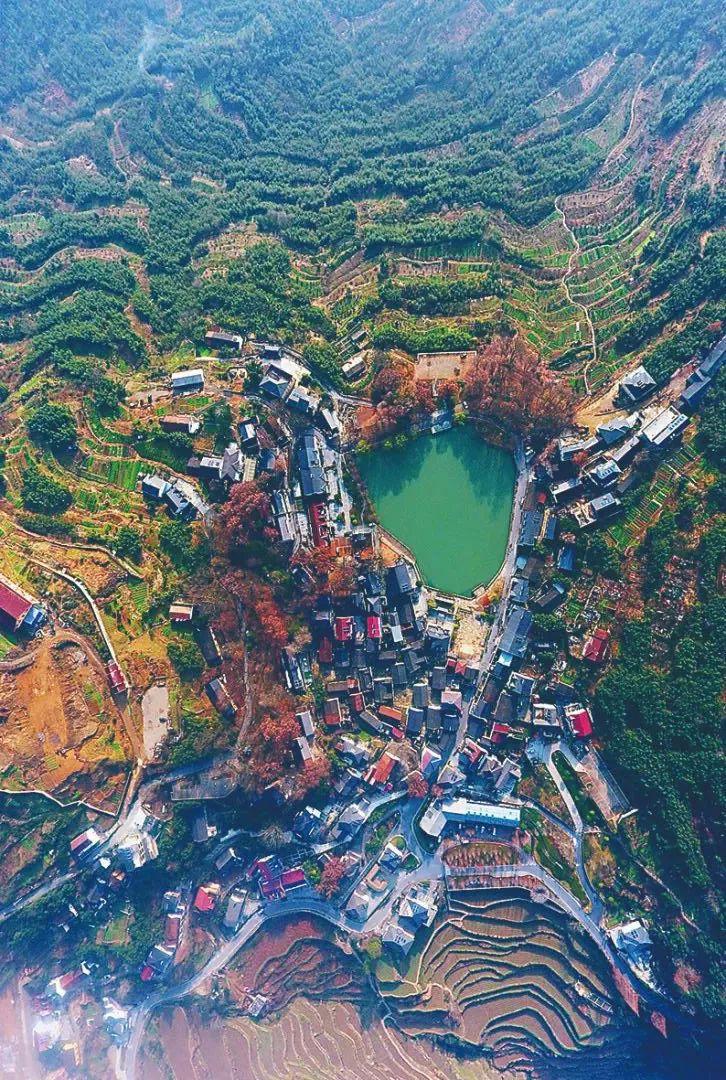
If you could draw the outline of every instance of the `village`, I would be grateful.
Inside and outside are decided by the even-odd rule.
[[[292,784],[274,785],[284,830],[278,851],[256,850],[253,831],[220,828],[215,803],[231,791],[231,754],[143,781],[109,832],[90,827],[71,841],[74,874],[86,883],[86,893],[68,905],[69,925],[83,908],[98,916],[134,873],[157,857],[165,820],[154,813],[160,800],[194,806],[193,840],[198,849],[198,874],[164,893],[164,930],[135,973],[135,989],[122,1003],[106,987],[101,1023],[123,1053],[125,1075],[132,1076],[143,1021],[154,1006],[186,993],[238,951],[266,919],[297,910],[321,914],[363,943],[375,937],[395,963],[434,922],[452,878],[464,873],[493,887],[518,877],[579,921],[619,970],[624,996],[657,996],[648,929],[640,920],[610,920],[582,861],[584,826],[560,759],[592,798],[604,821],[615,823],[634,812],[600,756],[586,688],[611,658],[608,606],[576,573],[578,537],[612,523],[643,464],[677,444],[726,355],[726,338],[693,368],[677,398],[649,405],[658,388],[642,367],[622,378],[617,393],[618,413],[591,433],[562,438],[538,456],[525,445],[516,446],[517,488],[508,552],[496,583],[472,599],[443,594],[425,585],[412,558],[372,520],[350,482],[348,420],[356,398],[311,385],[311,372],[293,350],[216,331],[208,332],[206,344],[247,369],[250,412],[235,421],[235,437],[220,454],[193,453],[184,476],[161,469],[143,473],[138,484],[147,505],[174,520],[210,522],[234,485],[266,476],[270,482],[271,528],[301,594],[313,588],[313,575],[299,553],[320,550],[352,567],[349,587],[316,597],[309,620],[309,645],[279,649],[279,685],[299,700],[291,775],[325,755],[337,763],[327,796],[293,810]],[[57,974],[34,1000],[33,1041],[42,1062],[77,1065],[77,1002],[104,982],[103,972],[85,964]],[[522,779],[545,774],[564,802],[573,857],[571,881],[533,855],[528,811],[541,804],[521,790]],[[205,660],[204,692],[221,718],[233,723],[241,707],[228,690],[223,654],[207,615],[185,595],[168,605],[169,623],[191,629]],[[196,367],[173,372],[163,393],[175,410],[161,416],[161,429],[195,437],[202,421],[184,402],[205,388],[207,356]],[[0,579],[0,615],[13,631],[31,639],[49,615],[42,600]],[[510,863],[452,869],[444,858],[452,843],[511,850]],[[199,974],[189,974],[191,929],[202,926],[218,945]],[[106,667],[110,690],[121,697],[131,690],[128,677],[113,654]],[[429,431],[445,431],[462,418],[444,410],[433,415]],[[266,1014],[265,995],[251,991],[244,1009],[256,1019]],[[363,360],[356,358],[346,375],[360,377]]]

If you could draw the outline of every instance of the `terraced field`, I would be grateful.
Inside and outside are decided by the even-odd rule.
[[[531,1061],[535,1055],[568,1055],[601,1042],[612,1013],[607,976],[590,945],[571,929],[563,917],[534,903],[519,890],[503,890],[498,894],[475,891],[457,894],[451,899],[449,913],[436,924],[433,934],[421,952],[412,956],[402,978],[387,964],[379,969],[379,984],[385,1000],[401,1029],[412,1035],[449,1035],[468,1046],[488,1048],[499,1066]]]
[[[299,999],[274,1023],[257,1023],[247,1018],[231,1020],[220,1026],[202,1026],[178,1008],[158,1024],[158,1039],[150,1045],[164,1056],[163,1064],[148,1052],[139,1076],[144,1080],[190,1080],[212,1080],[229,1075],[241,1080],[403,1080],[497,1080],[500,1074],[484,1059],[463,1062],[433,1046],[406,1038],[375,1014],[361,1012],[351,1003],[327,1001],[315,1002]],[[507,1075],[510,1080],[524,1080],[524,1074],[515,1071]]]

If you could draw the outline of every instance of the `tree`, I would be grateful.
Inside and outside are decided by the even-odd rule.
[[[339,893],[345,874],[345,865],[341,857],[333,856],[326,863],[322,871],[318,889],[322,896],[329,900]]]
[[[420,771],[415,771],[408,774],[406,779],[408,794],[410,798],[417,799],[425,798],[429,791],[429,785]]]
[[[208,546],[205,540],[196,541],[194,535],[194,531],[189,523],[178,521],[171,521],[162,523],[159,534],[160,549],[166,554],[177,569],[189,573],[197,569],[207,561],[209,556]]]
[[[45,515],[53,515],[62,513],[71,506],[73,499],[69,489],[38,469],[35,464],[31,464],[25,472],[21,494],[24,506],[33,513]]]
[[[219,514],[218,527],[222,536],[228,547],[240,549],[254,540],[258,540],[267,535],[270,540],[275,536],[274,531],[268,527],[271,510],[270,497],[253,481],[236,483],[231,489],[230,496]]]
[[[127,558],[136,563],[140,563],[142,558],[142,550],[141,533],[139,529],[133,526],[123,525],[119,529],[115,539],[114,545],[116,553],[122,558]]]
[[[10,391],[8,385],[4,382],[0,382],[0,404],[4,403],[7,399],[9,395]]]
[[[524,345],[520,339],[498,338],[478,354],[475,362],[466,373],[464,381],[464,395],[472,411],[484,417],[489,417],[541,443],[561,431],[571,419],[574,398],[573,392],[562,382],[555,379],[540,356]]]
[[[31,412],[27,421],[27,426],[30,437],[37,445],[44,446],[54,451],[66,450],[76,445],[77,429],[74,417],[70,409],[66,405],[52,402],[46,402]]]
[[[169,643],[168,655],[175,668],[182,674],[186,675],[203,670],[204,660],[200,650],[195,641],[191,639],[183,639]]]

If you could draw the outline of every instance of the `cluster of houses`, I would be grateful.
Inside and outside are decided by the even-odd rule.
[[[637,481],[637,470],[632,467],[639,459],[661,453],[679,442],[690,422],[690,415],[702,402],[726,358],[726,337],[723,337],[688,376],[684,389],[674,405],[648,407],[647,400],[659,387],[645,367],[639,367],[622,378],[618,386],[617,399],[622,406],[633,411],[598,425],[594,436],[559,439],[556,457],[550,470],[549,494],[556,507],[568,506],[580,529],[606,522],[621,509],[622,497]]]

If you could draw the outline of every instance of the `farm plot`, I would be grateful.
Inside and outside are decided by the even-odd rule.
[[[473,891],[453,897],[448,915],[441,917],[421,954],[412,959],[403,981],[416,992],[402,997],[393,993],[393,983],[384,983],[380,989],[403,1031],[441,1035],[448,1031],[465,1043],[490,1048],[496,1060],[507,1060],[513,1049],[528,1060],[540,1053],[562,1055],[599,1042],[611,1015],[608,988],[598,955],[572,929],[567,920],[541,908],[520,890],[501,890],[497,893]]]

